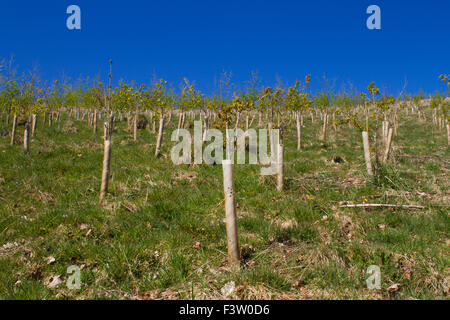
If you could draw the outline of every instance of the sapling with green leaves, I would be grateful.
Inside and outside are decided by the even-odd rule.
[[[178,123],[177,127],[176,140],[178,140],[180,129],[184,128],[185,118],[185,113],[189,111],[190,105],[190,98],[187,91],[188,91],[190,86],[188,81],[185,77],[185,80],[184,78],[185,84],[182,89],[180,94],[177,98],[176,102],[178,106],[179,110],[179,116]]]
[[[370,111],[369,107],[374,107],[376,104],[377,96],[380,95],[380,89],[375,86],[375,82],[373,80],[368,86],[367,90],[368,90],[371,96],[371,98],[364,101],[364,105],[366,126],[365,128],[367,133],[369,133],[369,115]]]
[[[104,87],[102,83],[96,81],[89,86],[88,83],[79,89],[81,95],[79,103],[85,106],[89,106],[94,109],[93,122],[93,132],[95,133],[97,130],[97,124],[98,114],[102,114],[101,113],[105,106],[105,100]],[[76,107],[76,110],[79,110],[79,107]]]
[[[48,125],[51,126],[53,122],[54,118],[54,113],[55,111],[60,109],[64,104],[64,94],[64,84],[63,84],[58,80],[54,80],[56,81],[53,81],[48,93],[46,101],[46,111],[48,111]],[[44,116],[44,120],[45,122],[45,118]]]
[[[436,118],[436,121],[439,126],[439,131],[442,131],[442,126],[443,128],[442,122],[444,114],[442,112],[442,107],[444,103],[445,97],[441,93],[437,92],[436,93],[432,95],[430,105],[430,107],[433,113]]]
[[[163,137],[164,125],[164,117],[169,111],[173,104],[173,98],[169,95],[167,86],[168,82],[162,79],[155,83],[154,82],[154,86],[151,91],[152,93],[154,105],[158,113],[159,121],[159,126],[158,135],[156,141],[155,156],[159,155],[161,150]]]
[[[274,90],[269,87],[262,91],[260,100],[266,105],[266,108],[270,110],[269,130],[272,159],[276,154],[277,172],[277,190],[281,192],[284,188],[284,182],[285,178],[284,173],[284,137],[288,130],[288,125],[292,119],[291,105],[286,97],[285,89],[279,87]],[[293,89],[300,84],[297,81],[294,86],[289,88],[293,94],[296,89]],[[278,135],[274,134],[275,133],[274,129],[278,130]],[[277,123],[274,123],[275,119]],[[279,139],[277,141],[273,139]]]
[[[125,112],[129,114],[133,114],[134,115],[128,118],[132,120],[128,122],[129,126],[132,125],[136,129],[136,122],[137,118],[136,114],[137,106],[136,97],[136,93],[132,85],[129,85],[122,81],[120,81],[118,86],[113,90],[111,97],[111,105],[112,111],[119,112]],[[136,130],[133,130],[133,137],[135,141],[137,136]]]
[[[297,150],[301,150],[302,137],[303,115],[312,105],[312,101],[310,97],[310,94],[305,91],[308,87],[311,78],[309,74],[305,78],[305,80],[303,84],[297,80],[293,86],[288,88],[288,90],[285,103],[288,110],[292,112],[296,121],[297,135]]]
[[[137,130],[139,118],[139,114],[140,110],[143,106],[143,100],[145,85],[141,85],[135,84],[134,86],[134,90],[132,93],[132,107],[134,110],[133,132],[133,138],[135,142],[137,139]]]
[[[18,112],[20,111],[19,102],[21,89],[19,83],[20,79],[14,74],[11,74],[6,81],[2,93],[3,98],[3,102],[7,108],[7,115],[8,119],[12,113],[13,118],[12,123],[12,127],[10,137],[10,144],[13,145],[15,144],[15,137],[17,128],[18,116]],[[6,122],[9,123],[9,121]]]
[[[364,94],[362,95],[364,104],[365,126],[365,131],[362,131],[363,144],[364,150],[364,154],[366,165],[367,173],[371,176],[373,175],[373,171],[371,162],[370,149],[369,135],[370,129],[369,120],[370,116],[369,111],[370,110],[368,104],[372,106],[376,106],[376,98],[380,93],[380,89],[375,86],[375,82],[372,81],[369,85],[367,89],[371,95],[371,99],[369,100],[366,99],[367,96]],[[376,138],[376,129],[374,135]]]

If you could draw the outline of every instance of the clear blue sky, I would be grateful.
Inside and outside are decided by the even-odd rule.
[[[20,1],[0,1],[0,57],[7,57],[13,54],[21,71],[39,65],[42,78],[50,80],[59,77],[63,72],[73,78],[100,75],[106,79],[109,58],[113,59],[115,80],[121,79],[148,82],[154,72],[177,87],[184,76],[193,81],[206,93],[213,92],[214,80],[224,70],[233,72],[233,82],[240,83],[249,78],[250,71],[257,69],[265,84],[274,85],[277,75],[285,82],[291,82],[310,73],[316,88],[323,73],[330,78],[337,78],[338,83],[349,80],[361,90],[373,79],[379,86],[384,85],[394,94],[400,90],[405,77],[409,80],[407,91],[416,91],[421,88],[429,92],[444,88],[437,77],[441,73],[450,73],[450,0],[421,1],[413,0],[346,0],[284,1],[242,0],[174,1],[136,0],[120,1],[80,0],[66,1],[60,0]],[[66,8],[72,4],[80,5],[82,16],[82,30],[72,32],[66,28]],[[373,3],[381,7],[382,30],[367,30],[366,25],[366,8]]]

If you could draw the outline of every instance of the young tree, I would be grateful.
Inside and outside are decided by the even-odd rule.
[[[111,107],[113,111],[118,112],[125,112],[129,114],[133,114],[131,123],[133,124],[133,137],[135,141],[137,138],[137,106],[140,101],[138,101],[140,98],[140,93],[136,92],[132,86],[120,81],[118,87],[114,88],[111,98]]]
[[[55,80],[52,84],[49,90],[46,101],[46,108],[48,112],[48,125],[51,126],[53,122],[53,119],[55,110],[59,110],[64,104],[64,100],[65,96],[64,91],[64,87],[59,80]],[[45,122],[45,117],[44,120]]]
[[[105,106],[105,102],[106,96],[104,93],[104,86],[101,82],[95,81],[89,85],[89,79],[87,79],[84,85],[79,85],[78,90],[80,96],[77,102],[74,101],[75,107],[78,110],[80,105],[88,106],[94,110],[93,117],[93,132],[96,133],[97,129],[97,123],[98,115],[101,113]]]
[[[310,94],[305,91],[308,87],[311,78],[308,74],[305,78],[304,84],[302,84],[297,80],[294,86],[288,88],[288,92],[286,98],[286,106],[288,110],[293,112],[296,120],[297,134],[297,150],[301,150],[303,118],[303,113],[307,110],[312,106],[312,101],[310,97]]]
[[[111,111],[111,81],[113,76],[112,73],[112,60],[110,60],[110,69],[108,77],[109,81],[107,92],[103,93],[105,104],[105,111],[104,134],[104,154],[103,163],[101,184],[99,197],[99,201],[102,201],[106,195],[108,191],[109,182],[110,174],[111,150],[113,123],[114,119],[113,115]],[[97,91],[97,98],[100,99],[100,95],[102,86],[98,86],[97,89],[100,91]]]
[[[44,89],[39,88],[39,80],[35,72],[31,72],[28,78],[23,77],[22,81],[20,98],[18,103],[20,115],[26,119],[25,125],[24,136],[23,143],[24,141],[24,148],[27,152],[29,151],[30,133],[30,125],[32,125],[33,136],[34,134],[36,124],[36,120],[35,116],[44,106]]]
[[[153,99],[153,103],[158,113],[159,121],[159,129],[157,139],[156,141],[155,156],[158,156],[160,153],[163,138],[164,122],[164,118],[167,113],[173,105],[173,101],[172,97],[168,93],[167,84],[169,83],[161,78],[159,81],[154,84],[154,88],[151,90]]]
[[[21,89],[18,82],[18,79],[14,77],[7,80],[3,93],[3,98],[4,102],[8,107],[8,118],[11,113],[13,114],[13,120],[11,132],[10,138],[11,136],[10,144],[14,146],[18,119],[18,114],[20,111],[20,107],[19,103],[20,97],[20,93]]]

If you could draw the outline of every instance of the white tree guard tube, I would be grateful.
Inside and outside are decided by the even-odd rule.
[[[235,202],[234,183],[233,164],[232,160],[227,159],[222,161],[223,170],[224,186],[225,202],[226,220],[227,242],[229,260],[232,265],[238,266],[240,261],[238,240],[237,227],[236,206]]]
[[[363,131],[362,134],[364,150],[364,154],[365,158],[367,173],[372,176],[373,174],[371,162],[369,146],[369,140],[368,133],[367,131]]]

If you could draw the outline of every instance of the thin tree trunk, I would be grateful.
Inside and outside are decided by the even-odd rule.
[[[274,149],[274,140],[272,134],[272,127],[273,125],[271,121],[269,121],[268,124],[269,143],[270,145],[271,154],[275,154],[276,151]]]
[[[178,141],[179,136],[179,132],[181,128],[183,119],[183,114],[181,111],[179,114],[179,119],[177,129],[176,137],[176,141]]]
[[[156,158],[160,153],[161,146],[162,142],[164,125],[164,117],[162,113],[160,114],[159,129],[156,144],[155,154]]]
[[[391,148],[393,132],[393,129],[391,128],[389,128],[387,140],[386,145],[386,147],[383,158],[383,163],[385,163],[388,159]]]
[[[450,145],[450,125],[448,122],[446,128],[447,126],[447,133],[448,145]]]
[[[14,141],[15,139],[17,123],[17,116],[18,115],[14,114],[13,119],[13,124],[11,134],[11,139],[10,144],[13,145],[14,145],[15,141]]]
[[[284,148],[283,144],[279,143],[278,145],[277,164],[277,190],[281,192],[283,190],[284,186]]]
[[[95,108],[94,112],[93,125],[93,132],[96,133],[97,129],[97,111]]]
[[[322,134],[321,139],[324,141],[326,141],[327,131],[327,123],[328,113],[325,113],[323,116],[323,121]]]
[[[170,109],[169,114],[168,121],[167,119],[167,124],[168,126],[171,122],[172,116],[172,109]]]
[[[207,134],[209,127],[209,115],[206,115],[204,121],[204,127],[205,125],[203,136],[202,141],[206,141]]]
[[[185,125],[186,113],[187,112],[183,112],[182,115],[182,120],[180,128],[184,128]]]
[[[32,125],[31,134],[33,138],[35,135],[37,123],[37,116],[38,115],[34,114],[32,116]]]
[[[297,150],[301,151],[301,140],[302,136],[301,121],[299,117],[298,116],[296,120],[297,130]]]
[[[155,133],[156,133],[156,118],[154,114],[152,114],[152,132]]]
[[[137,128],[138,116],[138,112],[136,111],[134,116],[133,131],[133,138],[135,142],[137,139]]]
[[[393,132],[394,136],[397,136],[398,134],[398,119],[397,110],[394,115],[394,125]]]
[[[256,114],[253,114],[252,118],[251,119],[249,125],[249,129],[251,127],[253,123],[256,116]],[[247,129],[248,131],[248,128]]]
[[[366,103],[364,104],[365,112],[366,127],[366,131],[368,134],[369,130],[369,118],[367,105]]]
[[[240,116],[240,112],[237,112],[236,120],[235,125],[235,131],[237,130],[239,123]]]
[[[336,117],[336,114],[337,113],[333,112],[332,120],[333,128],[333,129],[336,134],[337,130]]]

